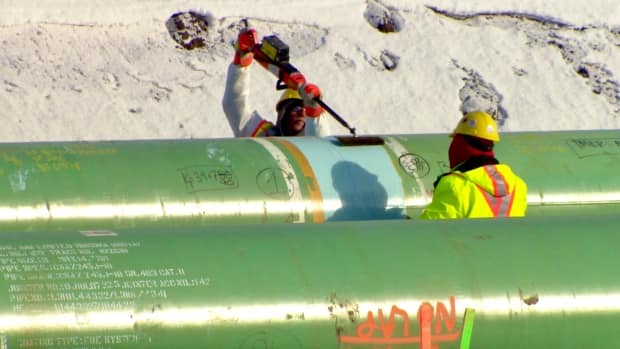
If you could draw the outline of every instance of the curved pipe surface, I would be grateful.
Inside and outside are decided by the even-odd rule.
[[[170,140],[0,144],[0,230],[37,230],[75,228],[200,225],[226,223],[269,223],[284,222],[307,223],[416,217],[430,200],[435,178],[447,169],[447,150],[449,142],[447,135],[387,135],[381,137],[382,144],[360,145],[348,138],[260,138],[193,140]],[[509,164],[529,183],[528,215],[571,215],[589,210],[590,214],[616,214],[620,201],[620,183],[616,175],[620,170],[620,133],[616,131],[561,132],[505,133],[495,152],[501,161]]]
[[[616,325],[620,317],[620,281],[617,271],[620,224],[615,216],[596,217],[531,217],[520,219],[429,221],[374,221],[295,225],[276,224],[215,225],[190,228],[155,228],[118,230],[3,233],[0,237],[0,293],[5,301],[0,303],[0,341],[4,348],[257,348],[496,348],[614,348],[620,346]]]

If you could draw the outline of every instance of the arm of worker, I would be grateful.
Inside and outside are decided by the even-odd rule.
[[[248,103],[249,93],[250,66],[242,66],[232,63],[228,67],[225,89],[222,104],[224,112],[235,137],[239,137],[250,136],[256,127],[258,123],[262,120],[255,112],[251,111]],[[261,120],[253,120],[257,118]]]
[[[449,219],[462,218],[461,212],[464,212],[462,207],[463,203],[462,197],[463,193],[459,193],[456,186],[453,185],[450,176],[444,176],[438,183],[435,189],[431,203],[423,211],[419,218],[422,219]]]
[[[305,136],[309,136],[324,137],[330,134],[329,126],[327,121],[323,115],[325,114],[325,110],[319,104],[315,99],[322,98],[322,93],[320,88],[316,84],[310,83],[305,83],[297,89],[303,101],[306,115],[306,127],[304,133]]]
[[[317,117],[306,117],[306,127],[304,133],[305,136],[325,137],[330,135],[330,128],[327,120],[324,115]]]
[[[232,61],[227,70],[226,84],[222,103],[223,109],[235,137],[253,136],[262,123],[267,122],[256,112],[250,110],[249,102],[250,82],[250,67],[253,61],[252,49],[258,42],[256,31],[250,28],[244,28],[239,32],[237,40],[234,45],[235,49],[235,54]]]
[[[222,106],[227,119],[235,137],[253,137],[261,125],[267,121],[254,110],[250,110],[249,102],[250,88],[250,66],[244,67],[231,63],[228,67],[228,71],[226,77],[226,86],[224,89],[224,96],[222,99]]]

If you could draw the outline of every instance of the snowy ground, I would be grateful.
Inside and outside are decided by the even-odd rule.
[[[276,34],[291,46],[291,62],[324,90],[325,101],[362,134],[449,132],[463,111],[476,107],[495,113],[502,131],[581,129],[615,129],[620,127],[620,3],[605,0],[503,1],[318,0],[194,1],[138,0],[4,0],[0,10],[0,116],[5,125],[0,130],[0,140],[7,142],[22,141],[232,137],[220,104],[227,65],[233,56],[230,42],[234,37],[244,16],[262,35]],[[188,50],[173,40],[170,15],[192,9],[201,9],[212,16],[204,47]],[[274,77],[255,64],[253,68],[252,104],[262,115],[274,115],[274,105],[278,97]],[[348,131],[331,120],[334,133],[345,135]]]

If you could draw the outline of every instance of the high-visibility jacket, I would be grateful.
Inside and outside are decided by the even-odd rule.
[[[432,201],[425,209],[420,218],[427,219],[470,218],[515,217],[525,216],[527,205],[527,185],[520,177],[516,175],[508,165],[502,164],[492,164],[478,167],[465,172],[453,171],[441,177],[437,183],[433,195]]]
[[[253,137],[280,136],[278,130],[273,123],[264,118],[255,110],[251,110],[249,104],[250,82],[250,66],[244,67],[231,63],[228,69],[225,89],[222,104],[224,112],[235,137]],[[325,121],[321,122],[322,117],[305,117],[306,126],[302,134],[306,136],[314,136],[321,137],[329,135],[328,125]]]

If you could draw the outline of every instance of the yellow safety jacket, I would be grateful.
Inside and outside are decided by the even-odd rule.
[[[516,175],[508,165],[502,164],[496,164],[482,166],[465,172],[455,171],[449,173],[440,178],[435,188],[432,201],[425,209],[420,218],[425,219],[471,218],[512,217],[520,217],[525,216],[527,205],[527,185],[521,178]]]

